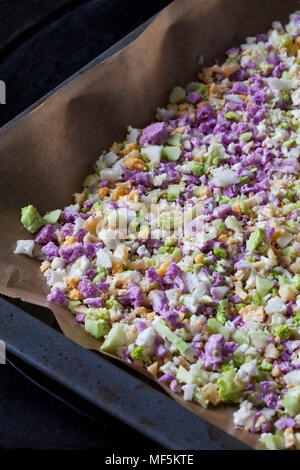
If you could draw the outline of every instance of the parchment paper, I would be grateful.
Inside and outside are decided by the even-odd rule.
[[[176,0],[158,16],[150,26],[135,41],[106,61],[90,69],[60,89],[26,116],[0,132],[0,208],[1,220],[0,255],[0,293],[51,308],[64,334],[77,343],[87,348],[99,349],[100,343],[85,332],[75,321],[72,314],[62,307],[46,304],[48,289],[39,269],[39,262],[28,257],[13,254],[18,239],[31,238],[20,222],[20,208],[31,203],[35,204],[41,213],[70,204],[72,193],[80,191],[83,178],[91,172],[91,165],[97,158],[101,150],[110,146],[112,142],[125,137],[125,126],[142,127],[154,120],[155,108],[166,104],[169,91],[175,85],[185,85],[188,81],[197,77],[197,60],[200,54],[204,54],[206,65],[210,65],[215,57],[221,57],[228,48],[239,44],[248,36],[267,31],[273,20],[287,21],[288,15],[299,7],[298,0]],[[197,405],[183,400],[164,386],[165,390],[183,406],[215,425],[255,448],[259,448],[256,435],[234,429],[232,417],[233,406],[224,406],[206,410]]]

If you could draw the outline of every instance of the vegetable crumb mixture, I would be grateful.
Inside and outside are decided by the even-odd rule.
[[[83,192],[76,194],[74,204],[41,216],[32,204],[22,209],[22,224],[32,233],[37,233],[34,240],[18,240],[15,252],[42,259],[41,270],[51,290],[47,299],[67,307],[86,331],[102,342],[101,350],[109,352],[134,365],[141,365],[174,392],[205,407],[226,403],[238,403],[240,408],[233,414],[234,426],[260,435],[267,449],[300,448],[300,191],[299,166],[300,140],[300,12],[296,12],[285,27],[275,21],[268,33],[247,38],[246,43],[228,50],[224,63],[202,68],[197,81],[172,89],[167,108],[158,108],[155,122],[143,129],[129,127],[126,141],[114,144],[100,155],[94,166],[94,173],[85,178]]]

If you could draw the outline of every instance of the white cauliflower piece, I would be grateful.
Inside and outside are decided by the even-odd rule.
[[[286,305],[280,297],[276,297],[269,299],[264,309],[267,315],[270,315],[274,313],[285,313],[287,309]]]
[[[100,248],[97,252],[97,256],[96,265],[99,266],[106,268],[111,268],[112,266],[111,251],[107,248]]]
[[[246,384],[249,384],[251,377],[257,377],[259,373],[256,362],[256,359],[255,359],[251,361],[243,364],[240,368],[237,374],[237,378],[242,382]]]
[[[14,253],[19,254],[24,254],[28,256],[33,257],[34,241],[32,240],[18,240],[17,242],[17,246],[14,252]]]
[[[253,415],[254,415],[256,411],[253,407],[253,404],[247,400],[244,400],[240,405],[240,406],[239,410],[234,413],[233,416],[234,424],[237,426],[244,427],[248,427],[253,425]]]

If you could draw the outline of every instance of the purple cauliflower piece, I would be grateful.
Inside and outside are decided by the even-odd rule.
[[[179,326],[178,324],[178,320],[179,316],[176,312],[170,310],[166,312],[163,315],[164,320],[171,326],[174,327]]]
[[[66,297],[65,295],[60,288],[56,287],[53,287],[51,290],[50,294],[48,294],[47,299],[48,302],[56,303],[60,305],[67,305],[68,302]]]
[[[170,389],[174,392],[176,393],[180,391],[181,389],[181,388],[176,379],[175,379],[171,381],[170,385]]]
[[[296,423],[294,419],[290,417],[288,418],[281,418],[275,422],[275,427],[280,430],[283,430],[287,428],[292,428],[294,427]]]
[[[75,318],[75,322],[76,320],[79,324],[80,323],[84,324],[85,322],[85,315],[83,314],[78,314]]]
[[[77,241],[82,243],[83,241],[84,236],[88,233],[88,230],[84,229],[80,229],[76,232],[75,237],[77,240]]]
[[[170,382],[175,379],[175,376],[174,375],[170,373],[167,373],[163,375],[159,378],[159,382]]]
[[[229,204],[221,204],[213,210],[213,216],[218,219],[221,218],[223,221],[229,214],[230,216],[233,212],[232,211],[232,206]]]
[[[177,276],[182,274],[182,270],[180,268],[177,264],[173,262],[168,267],[165,275],[165,279],[170,280],[174,280]]]
[[[260,382],[260,385],[264,393],[266,393],[270,390],[271,384],[269,381],[264,381]]]
[[[228,355],[233,353],[237,348],[238,347],[236,343],[234,342],[225,342],[223,345],[222,349],[222,353],[224,356],[228,356]]]
[[[82,244],[78,242],[76,242],[66,247],[60,248],[59,253],[61,257],[65,262],[69,263],[74,261],[81,256],[84,255],[84,248]]]
[[[224,342],[224,338],[222,334],[212,334],[209,339],[205,345],[205,367],[214,370],[218,369],[216,368],[221,365],[223,360],[222,355],[222,350]]]
[[[154,292],[151,298],[151,304],[154,312],[165,314],[163,313],[167,313],[168,309],[168,300],[165,294],[161,292]]]
[[[192,92],[188,94],[186,98],[186,101],[194,105],[201,101],[202,101],[203,98],[201,94],[196,92]]]
[[[61,216],[66,223],[72,223],[72,225],[79,216],[78,212],[73,212],[65,210],[61,215]]]
[[[157,282],[159,288],[161,288],[163,283],[163,281],[162,277],[158,274],[153,266],[152,266],[147,270],[146,275],[148,279],[151,283],[153,282]]]
[[[138,185],[150,186],[151,184],[151,174],[147,172],[139,172],[129,171],[125,168],[123,169],[124,173],[124,178],[126,181],[130,180],[133,184]]]
[[[212,273],[213,282],[213,286],[215,287],[219,287],[223,285],[224,285],[224,277],[219,273],[215,271],[215,272]]]
[[[105,282],[106,281],[102,279],[102,280],[96,283],[97,288],[102,292],[107,292],[107,291],[109,287],[109,283]]]
[[[244,83],[236,81],[233,86],[231,90],[231,93],[234,93],[246,95],[249,93],[248,88]]]
[[[102,242],[96,243],[87,242],[84,246],[85,255],[90,258],[94,258],[99,248],[102,248],[103,246]]]
[[[47,244],[48,242],[56,240],[56,230],[53,225],[47,224],[39,231],[35,239],[36,242],[42,244]]]
[[[275,393],[269,393],[264,396],[265,402],[268,408],[277,409],[280,407],[280,403],[279,398]]]
[[[202,104],[198,110],[197,113],[197,120],[201,122],[207,121],[209,118],[213,117],[213,116],[215,112],[214,108],[211,106],[206,104]]]
[[[89,307],[94,308],[102,308],[103,306],[103,299],[100,297],[92,297],[84,299],[84,303],[88,305]]]
[[[97,273],[96,269],[90,268],[88,269],[84,272],[84,276],[88,279],[92,281],[96,275]]]
[[[119,303],[120,303],[124,306],[131,304],[136,308],[141,306],[143,301],[143,296],[142,292],[140,288],[137,284],[133,283],[129,284],[129,289],[126,295],[122,296],[117,299]]]
[[[86,298],[91,298],[96,297],[99,295],[99,291],[96,285],[84,278],[81,278],[79,282],[78,283],[77,287],[79,290],[81,295],[85,297]]]
[[[48,260],[54,259],[54,258],[58,256],[58,249],[54,242],[51,241],[44,245],[41,250],[43,254],[45,254]]]
[[[63,232],[64,236],[72,236],[74,229],[74,224],[70,223],[67,223],[63,225],[63,226],[59,228],[59,232]]]
[[[166,126],[166,122],[158,122],[148,126],[144,129],[142,134],[140,138],[140,144],[143,145],[148,144],[146,143],[153,144],[160,144],[169,137],[169,132]]]

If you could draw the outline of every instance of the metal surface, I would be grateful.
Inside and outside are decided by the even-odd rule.
[[[68,339],[53,327],[53,322],[49,321],[49,314],[45,319],[46,323],[42,322],[43,314],[37,314],[37,310],[46,311],[35,306],[21,308],[0,297],[0,336],[6,343],[8,352],[21,359],[93,405],[104,410],[168,449],[219,450],[227,449],[246,450],[247,446],[183,408],[144,377],[130,369],[124,367],[118,363],[92,351],[86,350]],[[32,110],[58,89],[94,65],[99,63],[128,44],[140,34],[152,20],[151,19],[110,48],[10,122],[14,122]],[[21,306],[22,302],[14,302]]]
[[[117,363],[92,351],[87,350],[74,343],[61,334],[4,299],[0,297],[0,325],[1,337],[6,343],[8,352],[23,360],[89,402],[114,416],[155,441],[167,449],[219,450],[226,449],[248,449],[245,445],[183,408],[141,376],[122,367]]]

